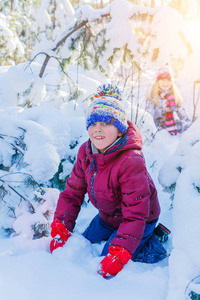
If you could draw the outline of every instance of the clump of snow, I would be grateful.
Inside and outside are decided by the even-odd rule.
[[[56,47],[56,43],[48,40],[44,38],[42,41],[36,44],[32,52],[32,59],[35,58],[36,58],[35,61],[39,62],[37,63],[42,63],[46,57],[46,55],[48,55],[54,57],[56,56],[55,52],[51,49],[54,49]]]
[[[17,105],[18,99],[18,93],[20,93],[24,91],[29,88],[34,77],[33,76],[22,71],[20,68],[16,67],[10,67],[6,72],[0,73],[0,91],[1,89],[0,98],[0,102],[4,105],[10,106],[11,105]]]
[[[200,204],[200,176],[199,169],[200,159],[199,155],[200,151],[200,134],[199,132],[200,118],[181,136],[179,145],[173,155],[165,162],[160,171],[159,178],[161,183],[166,186],[176,183],[175,195],[173,202],[173,226],[174,230],[173,247],[172,253],[170,259],[170,272],[168,300],[177,299],[184,299],[184,289],[191,278],[193,278],[197,276],[199,272],[199,257],[200,245],[197,237],[200,230],[199,220]]]
[[[164,6],[160,6],[155,8],[156,13],[155,14],[151,26],[152,37],[150,49],[159,49],[158,57],[157,60],[157,64],[162,65],[166,63],[171,61],[171,55],[175,58],[184,59],[187,55],[187,49],[181,37],[181,33],[182,35],[186,34],[185,22],[183,18],[180,13],[176,10],[170,7]]]
[[[75,13],[75,17],[80,20],[87,20],[91,22],[92,21],[98,19],[100,19],[102,15],[108,13],[108,9],[107,5],[106,8],[96,10],[91,6],[87,4],[87,5],[80,6],[76,11]]]
[[[134,56],[138,54],[138,49],[140,49],[140,46],[131,28],[131,26],[128,17],[129,16],[132,5],[131,3],[127,1],[115,0],[115,1],[111,3],[110,8],[111,6],[110,14],[112,18],[112,19],[107,28],[108,29],[105,38],[110,41],[110,47],[114,49],[115,48],[121,48],[127,45],[133,55]],[[119,23],[119,19],[120,17],[120,21]]]

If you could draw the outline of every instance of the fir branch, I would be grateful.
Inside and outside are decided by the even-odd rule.
[[[15,211],[13,207],[11,207],[2,197],[1,201],[3,201],[8,208],[12,211],[15,218],[16,218]]]
[[[32,214],[35,213],[35,209],[31,203],[29,199],[20,194],[17,190],[10,185],[8,183],[8,187],[17,194],[20,198],[24,200],[28,203],[30,210],[30,211]]]
[[[15,139],[17,142],[18,140],[18,143],[22,145],[22,147],[26,148],[24,147],[26,147],[25,143],[23,143],[20,139],[20,138],[10,135],[2,134],[0,132],[0,138],[4,139],[5,141],[4,137],[8,137],[9,139],[9,137]],[[25,132],[27,131],[22,128],[20,126],[19,128],[25,131]]]
[[[188,296],[189,296],[189,295],[191,292],[188,293],[188,289],[192,282],[193,283],[196,279],[200,279],[200,275],[199,275],[195,277],[191,280],[190,280],[185,289],[185,295]],[[199,282],[198,283],[199,285]]]
[[[13,172],[11,173],[2,175],[0,178],[1,181],[4,182],[17,182],[12,180],[11,181],[7,180],[2,180],[3,177],[17,174],[20,174],[28,176],[32,179],[41,191],[44,195],[45,192],[43,188],[42,190],[42,187],[38,184],[40,183],[36,182],[32,175],[28,174],[30,173],[20,172]],[[20,182],[19,180],[18,182]],[[22,180],[21,182],[23,182]]]
[[[28,199],[19,193],[16,189],[11,186],[12,185],[7,184],[8,187],[17,194],[20,198],[20,199],[24,199],[27,203],[28,202],[30,210],[31,213],[35,213],[35,210],[33,206],[29,200],[30,199]],[[11,209],[11,207],[9,206],[5,200],[4,199],[4,204],[5,202],[7,206]],[[2,183],[6,183],[7,182],[1,179],[0,180]],[[13,211],[14,209],[14,208],[12,209]]]
[[[83,21],[77,25],[61,39],[56,45],[57,46],[53,48],[52,51],[56,51],[58,47],[66,41],[66,39],[79,29],[86,25],[89,22],[87,18],[86,20]],[[44,62],[40,71],[39,77],[41,77],[41,79],[43,75],[49,60],[50,60],[51,56],[50,57],[47,53],[46,56],[46,57]],[[111,15],[110,14],[106,14],[101,16],[102,18],[106,17]],[[97,20],[92,20],[95,21]]]

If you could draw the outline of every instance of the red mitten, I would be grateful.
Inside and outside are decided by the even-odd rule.
[[[50,249],[51,253],[56,249],[60,247],[64,247],[63,246],[65,243],[65,241],[61,240],[52,239],[50,243]]]
[[[59,247],[62,247],[71,235],[71,234],[66,227],[60,220],[56,219],[52,222],[51,226],[52,230],[51,231],[51,235],[53,239],[50,244],[50,249],[51,253],[56,249]]]
[[[125,264],[130,260],[132,256],[130,252],[124,248],[120,246],[114,245],[116,246],[109,246],[109,252],[101,262],[99,268],[100,266],[100,270],[97,272],[100,274],[105,278],[107,277],[107,274],[112,275],[116,275],[121,271]]]
[[[69,240],[68,239],[71,235],[71,234],[66,227],[59,219],[55,219],[52,223],[51,226],[52,230],[51,231],[51,235],[54,239],[58,234],[59,236],[59,238],[65,241]]]

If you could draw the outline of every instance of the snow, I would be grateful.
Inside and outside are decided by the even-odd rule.
[[[81,234],[97,213],[96,209],[89,204],[84,204],[79,215],[74,232],[63,248],[59,248],[51,254],[49,250],[50,236],[33,239],[32,224],[37,223],[48,227],[52,219],[59,193],[59,189],[53,188],[46,189],[39,204],[33,204],[34,214],[27,210],[27,202],[23,202],[12,192],[3,198],[11,204],[16,203],[15,220],[1,200],[0,215],[0,227],[12,227],[16,232],[7,239],[0,230],[0,300],[9,300],[18,299],[23,300],[64,299],[75,300],[79,299],[110,300],[181,300],[185,299],[191,289],[198,291],[199,287],[198,280],[190,283],[200,273],[200,262],[199,258],[200,248],[199,236],[200,228],[199,216],[200,210],[200,129],[199,113],[197,110],[197,119],[184,134],[172,137],[164,130],[157,132],[151,116],[127,101],[126,105],[128,117],[134,116],[141,131],[144,143],[143,150],[146,161],[147,168],[153,179],[157,188],[161,207],[160,221],[172,231],[168,241],[164,245],[170,256],[161,262],[150,265],[130,261],[117,276],[109,280],[105,280],[96,272],[101,259],[100,254],[104,244],[90,244]],[[57,68],[58,64],[51,60],[42,79],[38,77],[44,57],[40,57],[36,63],[5,67],[0,67],[0,162],[6,168],[0,171],[0,183],[8,184],[14,181],[19,181],[28,174],[39,183],[48,182],[57,171],[61,160],[65,160],[60,178],[64,180],[74,166],[67,158],[75,158],[80,145],[89,138],[85,126],[84,112],[86,100],[101,84],[109,81],[95,71],[83,71],[80,67],[78,76],[80,97],[69,101],[69,86],[57,90],[60,74]],[[138,46],[131,31],[127,18],[132,13],[137,13],[137,9],[142,11],[142,7],[137,8],[126,1],[115,0],[104,9],[97,11],[86,5],[78,10],[75,14],[69,5],[70,17],[79,16],[92,20],[97,18],[104,13],[111,13],[113,19],[108,28],[108,37],[114,36],[107,53],[112,53],[113,47],[120,47],[128,43],[134,54]],[[172,55],[181,57],[186,54],[175,29],[184,30],[184,23],[178,12],[163,6],[154,10],[157,15],[152,24],[155,33],[159,37],[151,47],[160,47],[159,60],[163,61]],[[194,49],[192,56],[186,62],[182,74],[177,81],[183,95],[186,109],[192,116],[192,83],[199,78],[198,57],[198,49]],[[23,164],[13,165],[12,158],[15,151],[11,145],[22,136],[25,147],[17,145],[23,154]],[[35,48],[32,57],[41,52],[45,52],[52,56],[55,43],[43,39]],[[143,98],[144,92],[152,79],[153,67],[141,77],[142,90],[139,101]],[[170,32],[174,30],[173,43],[167,44],[166,36],[162,32],[166,30],[166,23]],[[25,188],[22,196],[33,200],[35,195],[40,196],[40,192],[31,190],[27,196]],[[71,79],[76,82],[77,72],[76,67],[72,67],[67,71]],[[118,11],[123,12],[122,23],[117,24]],[[25,108],[27,100],[31,100],[33,107]],[[69,145],[74,145],[78,140],[78,145],[72,149]],[[44,213],[50,213],[49,219],[44,217]],[[9,175],[7,171],[9,167],[13,174]]]
[[[112,18],[108,28],[109,29],[109,34],[106,34],[106,39],[110,40],[111,44],[112,44],[112,48],[119,48],[123,47],[127,44],[133,55],[137,55],[139,46],[134,35],[133,35],[130,24],[128,18],[132,6],[130,2],[126,1],[116,0],[114,2],[110,4],[111,9],[110,10],[110,14]],[[121,20],[119,23],[119,15]],[[117,37],[121,37],[120,39]],[[123,33],[126,32],[126,34]]]
[[[0,248],[1,272],[0,283],[2,300],[7,300],[15,298],[35,300],[33,299],[52,299],[65,297],[71,300],[82,299],[113,299],[111,298],[129,300],[131,294],[131,299],[164,299],[167,287],[166,283],[168,279],[167,269],[167,262],[155,265],[149,266],[141,264],[128,264],[120,274],[111,280],[105,280],[95,272],[101,259],[98,255],[100,246],[93,246],[78,233],[75,232],[63,249],[58,249],[52,254],[49,253],[49,238],[44,238],[40,240],[28,241],[22,237],[5,240],[2,240]],[[9,287],[12,282],[12,289]],[[141,288],[145,285],[146,289]]]
[[[181,36],[185,31],[185,23],[183,18],[178,11],[166,6],[156,8],[157,12],[153,20],[152,25],[152,34],[157,38],[153,39],[151,47],[155,49],[163,48],[162,53],[158,53],[158,61],[160,65],[164,65],[165,63],[170,61],[170,54],[180,59],[185,57],[187,50],[183,45],[183,41]],[[176,28],[176,30],[173,29]]]
[[[0,84],[1,96],[0,100],[1,104],[5,105],[8,103],[9,105],[12,104],[15,106],[17,103],[17,94],[27,89],[30,85],[33,78],[31,75],[27,74],[25,76],[24,72],[20,71],[19,69],[14,67],[10,67],[7,72],[1,72],[0,75]],[[14,80],[15,84],[13,86],[13,82]]]
[[[200,197],[199,192],[197,189],[200,183],[200,178],[198,168],[200,161],[199,153],[200,147],[199,132],[200,118],[194,122],[191,128],[188,129],[182,137],[176,150],[169,160],[165,162],[160,171],[159,179],[162,184],[165,180],[165,185],[168,186],[176,181],[176,188],[173,211],[173,244],[174,250],[173,250],[169,260],[170,278],[168,300],[179,299],[184,299],[184,290],[188,281],[198,273],[199,267],[199,257],[200,245],[197,236],[200,230],[199,221]],[[177,170],[181,167],[181,172]]]
[[[82,19],[83,20],[88,19],[90,21],[97,19],[100,19],[102,14],[109,13],[108,9],[102,8],[104,9],[94,10],[93,7],[87,4],[82,6],[81,6],[77,9],[75,13],[75,17],[78,19]],[[108,7],[107,5],[106,7]]]

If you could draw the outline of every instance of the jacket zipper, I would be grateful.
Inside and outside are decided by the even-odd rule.
[[[95,166],[95,171],[92,178],[91,183],[91,191],[94,202],[97,209],[98,209],[98,207],[94,194],[94,190],[93,186],[95,177],[97,173],[97,164],[94,158],[93,157],[90,168],[89,170],[92,171],[93,167],[94,164]]]

